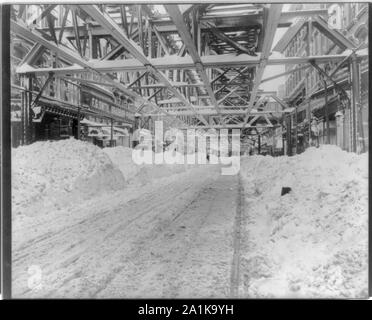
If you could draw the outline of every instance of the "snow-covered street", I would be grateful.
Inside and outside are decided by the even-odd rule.
[[[11,3],[1,7],[4,46],[0,50],[5,67],[3,72],[0,138],[0,264],[1,299],[127,299],[137,317],[214,316],[244,318],[237,299],[368,299],[370,294],[369,259],[369,153],[370,144],[369,20],[372,7],[362,2],[250,2],[206,1],[177,2],[148,1],[103,3]],[[174,308],[163,301],[176,299]]]
[[[146,298],[310,297],[364,297],[367,291],[367,210],[368,154],[358,155],[345,152],[333,146],[309,149],[303,154],[293,157],[250,156],[241,158],[241,170],[238,176],[222,176],[220,165],[136,165],[132,162],[130,149],[122,148],[104,149],[71,139],[66,141],[37,143],[14,151],[13,192],[13,297],[74,298]],[[281,196],[281,187],[291,187],[291,192]],[[89,170],[79,169],[83,163]]]
[[[14,255],[13,259],[14,295],[18,297],[182,297],[229,297],[231,292],[231,266],[233,259],[233,226],[237,208],[237,177],[221,176],[217,166],[201,166],[144,184],[129,184],[125,189],[109,193],[95,199],[81,202],[78,206],[61,209],[58,214],[43,212],[51,219],[45,217],[30,228],[31,219],[21,226],[15,221]],[[41,285],[30,288],[29,283],[35,265],[41,269]]]

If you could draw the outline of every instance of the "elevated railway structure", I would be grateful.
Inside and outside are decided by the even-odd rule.
[[[263,132],[273,132],[279,127],[290,144],[290,123],[285,120],[296,112],[285,97],[278,95],[277,90],[267,92],[261,89],[262,84],[311,68],[326,70],[329,64],[340,66],[350,65],[354,79],[360,77],[358,63],[367,59],[367,49],[358,45],[328,25],[329,11],[324,7],[302,10],[284,10],[282,4],[240,4],[175,4],[159,5],[141,4],[89,5],[67,4],[13,5],[11,22],[12,42],[12,98],[19,104],[22,136],[22,143],[29,143],[35,140],[35,121],[40,121],[45,113],[57,113],[71,117],[79,129],[81,120],[85,117],[116,126],[134,129],[138,127],[152,129],[154,120],[163,120],[168,127],[189,128],[241,128],[243,136]],[[287,39],[274,39],[279,28],[292,28],[300,22],[313,21],[312,25],[343,50],[337,53],[317,55],[308,52],[299,56],[289,56],[273,54],[273,43],[280,47]],[[351,90],[350,108],[356,112],[360,97],[359,90],[354,80]],[[270,65],[283,65],[288,67],[283,72],[264,78],[264,71]],[[333,82],[332,71],[323,71],[329,83]],[[351,117],[351,128],[358,128],[357,117]],[[357,129],[352,129],[353,141],[357,139]],[[310,123],[311,112],[307,114]],[[314,98],[308,94],[307,99]]]

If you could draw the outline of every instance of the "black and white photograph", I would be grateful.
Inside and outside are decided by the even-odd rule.
[[[8,274],[8,291],[13,299],[369,299],[368,209],[369,193],[369,4],[365,2],[273,2],[219,1],[200,2],[131,1],[11,3],[0,7],[9,16],[8,31],[2,28],[1,55],[9,57],[9,78],[2,78],[2,136],[9,126],[9,148],[4,150],[5,136],[1,140],[2,192],[8,192],[10,204],[2,203],[2,217],[12,225],[2,233],[3,245],[9,244],[10,262],[2,263],[3,281]],[[229,314],[220,305],[216,312]]]

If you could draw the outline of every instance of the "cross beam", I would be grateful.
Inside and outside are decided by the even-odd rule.
[[[303,65],[298,67],[297,67],[287,71],[277,74],[273,76],[271,76],[261,80],[261,84],[265,82],[271,81],[271,80],[282,77],[289,74],[302,70],[309,68],[310,68],[310,65]]]
[[[85,70],[93,72],[100,74],[102,78],[103,79],[108,82],[114,87],[121,91],[130,97],[134,100],[148,104],[162,112],[166,114],[166,112],[161,110],[156,104],[151,103],[133,91],[129,89],[119,81],[113,79],[107,75],[101,74],[100,71],[95,69],[92,62],[87,61],[68,48],[63,46],[58,46],[52,42],[45,39],[40,35],[30,30],[26,27],[12,20],[11,21],[11,27],[12,31],[22,36],[27,38],[36,43],[38,43],[50,50],[56,53],[61,57],[72,63],[76,64]]]
[[[48,74],[51,70],[56,74],[68,74],[89,72],[91,67],[100,72],[119,72],[123,71],[128,72],[145,71],[146,67],[136,59],[124,59],[120,60],[97,61],[97,60],[84,61],[89,63],[89,67],[76,65],[68,67],[58,68],[34,68],[26,64],[16,70],[20,73]],[[260,54],[256,57],[243,54],[236,56],[236,54],[224,54],[222,55],[216,55],[202,56],[201,61],[206,68],[244,67],[248,65],[253,66],[259,65],[260,59]],[[273,58],[267,60],[267,65],[292,65],[308,63],[312,60],[318,64],[333,62],[338,62],[342,61],[350,55],[343,53],[340,54],[316,56]],[[172,56],[150,59],[149,60],[153,66],[159,70],[167,70],[176,69],[183,70],[196,68],[190,56],[181,57],[176,55],[170,55]],[[368,50],[362,49],[355,52],[360,58],[368,57]],[[55,47],[59,49],[64,47]],[[78,64],[75,60],[73,62]],[[12,26],[13,29],[13,21]]]
[[[204,126],[200,125],[193,126],[193,125],[183,127],[181,126],[177,128],[179,129],[226,129],[236,129],[255,128],[271,128],[276,126],[272,125],[274,126],[264,125],[258,125],[254,126],[246,125],[243,121],[242,123],[232,124],[218,125],[214,124],[209,124]]]
[[[222,32],[212,24],[208,22],[205,23],[208,28],[216,37],[225,42],[228,43],[228,44],[239,52],[243,52],[249,55],[255,56],[254,50],[247,48],[243,46],[231,39]]]
[[[26,64],[16,70],[19,73],[24,73],[47,74],[52,71],[56,74],[68,74],[89,72],[91,67],[100,72],[118,72],[123,71],[128,72],[141,71],[145,71],[146,67],[136,59],[126,59],[124,60],[114,60],[102,61],[92,60],[88,61],[84,60],[85,62],[89,62],[89,67],[76,65],[68,67],[58,68],[34,68]],[[244,54],[237,56],[234,54],[225,54],[221,55],[201,56],[202,64],[207,68],[217,68],[240,67],[244,67],[248,65],[255,66],[259,65],[260,55],[254,57]],[[307,63],[313,61],[318,64],[333,62],[341,62],[350,55],[348,53],[319,56],[297,57],[273,58],[267,60],[267,65],[293,65]],[[148,59],[154,67],[160,70],[167,70],[176,69],[183,70],[196,68],[190,56],[181,57],[176,55],[172,55],[167,57]],[[363,58],[368,57],[368,53],[367,49],[361,49],[356,51],[358,57]],[[55,47],[59,49],[64,47]],[[78,64],[75,60],[73,62]]]
[[[170,91],[195,113],[196,117],[205,124],[208,123],[204,118],[197,114],[197,112],[192,105],[177,89],[173,87],[169,79],[153,65],[152,65],[150,60],[146,57],[141,48],[133,41],[127,37],[122,29],[107,13],[102,13],[96,5],[82,5],[81,8],[111,34],[114,39],[124,46],[126,50],[132,54],[134,58],[140,62],[150,73],[152,73],[157,80],[163,83],[167,86],[169,91]]]
[[[271,95],[271,96],[278,104],[282,106],[283,110],[284,109],[288,108],[288,104],[274,94],[275,95]]]
[[[285,12],[282,13],[279,24],[279,27],[289,27],[291,24],[294,18],[303,17],[310,17],[318,15],[322,15],[326,16],[328,14],[327,9],[312,9],[308,10],[304,10]],[[173,33],[177,31],[175,26],[170,19],[157,19],[153,18],[151,22],[158,30],[161,33]],[[258,25],[262,23],[262,15],[260,12],[259,14],[247,15],[247,18],[241,21],[242,22],[241,26],[244,27],[255,25],[259,26]],[[110,34],[98,24],[93,24],[92,27],[93,36],[105,36]],[[65,29],[67,36],[73,36],[73,26],[68,26],[64,27],[56,26],[56,32],[58,33]],[[226,17],[221,18],[221,27],[228,28],[234,28],[234,25],[223,20],[228,20],[234,16]],[[207,21],[215,21],[218,16],[203,16],[201,20],[204,22]],[[133,16],[132,27],[133,30],[136,30],[138,23],[137,18]],[[207,25],[201,24],[200,26],[202,30],[208,29]],[[122,28],[122,23],[121,18],[117,18],[117,22]],[[85,28],[82,26],[78,27],[83,30]],[[40,28],[40,30],[48,30],[45,28]],[[236,16],[241,18],[241,15]]]
[[[227,115],[241,115],[247,113],[245,112],[247,111],[243,110],[223,109],[221,111],[220,109],[220,114]],[[170,115],[179,116],[190,116],[194,114],[190,111],[186,111],[182,110],[180,111],[176,110],[172,111],[168,107],[168,112]],[[267,111],[262,112],[258,111],[259,112],[252,112],[251,111],[250,116],[255,115],[260,116],[269,115],[274,113],[275,115],[276,113],[281,114],[285,112]],[[218,115],[216,111],[212,109],[208,110],[203,110],[202,108],[199,112],[199,114],[211,116],[214,115]],[[151,116],[156,115],[153,113],[143,113],[142,116]],[[176,109],[178,108],[173,108]]]
[[[325,35],[329,38],[340,47],[344,50],[347,49],[352,49],[356,48],[356,45],[350,40],[337,30],[329,28],[328,24],[323,18],[319,17],[314,17],[312,21],[315,27],[316,27]]]

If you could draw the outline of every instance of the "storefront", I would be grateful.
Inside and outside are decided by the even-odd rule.
[[[113,126],[113,132],[111,132],[111,127],[104,123],[100,123],[88,120],[89,119],[84,119],[81,121],[82,131],[83,133],[81,137],[82,140],[88,141],[98,146],[102,147],[119,146],[130,147],[131,140],[129,131],[127,127],[121,127]]]

